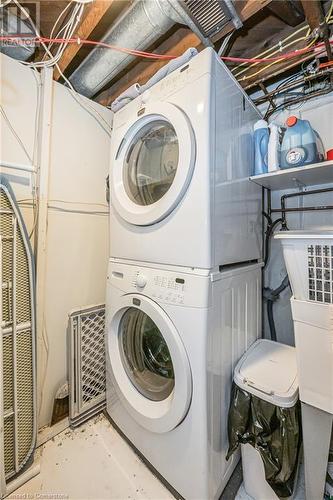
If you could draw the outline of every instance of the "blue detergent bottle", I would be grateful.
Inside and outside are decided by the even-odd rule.
[[[268,172],[268,154],[269,132],[268,123],[264,120],[258,120],[254,125],[254,175],[264,174]]]
[[[289,116],[286,122],[286,128],[281,147],[281,156],[280,158],[281,168],[284,169],[302,166],[323,161],[325,156],[323,144],[318,134],[311,126],[310,122],[307,120],[299,119],[295,116]]]

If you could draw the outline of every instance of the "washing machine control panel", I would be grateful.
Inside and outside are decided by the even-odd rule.
[[[142,295],[150,299],[159,304],[168,304],[173,306],[188,307],[207,307],[211,299],[211,278],[209,273],[206,275],[200,275],[189,272],[185,272],[160,268],[156,267],[140,266],[133,264],[118,263],[114,261],[110,263],[108,277],[109,285],[116,288],[126,294],[132,293]]]
[[[132,282],[133,287],[138,291],[144,291],[144,293],[148,295],[154,300],[177,304],[184,304],[184,298],[186,290],[186,278],[174,276],[173,273],[167,272],[149,270],[148,274],[141,270],[137,270],[134,275]]]

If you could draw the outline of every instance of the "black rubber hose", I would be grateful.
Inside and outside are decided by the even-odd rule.
[[[275,227],[280,223],[282,223],[282,219],[280,218],[275,220],[272,224],[268,225],[266,232],[265,239],[265,249],[264,268],[265,268],[268,262],[270,254],[270,239],[273,233]]]
[[[275,303],[271,300],[268,300],[267,303],[267,313],[269,326],[270,330],[270,334],[271,340],[276,342],[277,340],[277,338],[275,324],[273,312],[273,303]]]
[[[270,331],[271,336],[271,340],[277,341],[277,337],[274,318],[273,310],[273,306],[274,302],[278,299],[280,295],[289,285],[289,279],[287,274],[280,285],[275,290],[266,289],[269,293],[269,298],[267,298],[267,314]]]

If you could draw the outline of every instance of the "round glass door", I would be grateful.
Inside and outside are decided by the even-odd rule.
[[[132,201],[139,205],[150,205],[160,200],[167,192],[170,188],[174,180],[178,166],[179,154],[179,142],[174,127],[168,122],[164,120],[157,120],[147,124],[136,134],[129,147],[129,151],[125,160],[123,176],[124,176],[124,183],[127,194]]]
[[[165,399],[172,393],[175,383],[174,369],[169,349],[163,336],[156,324],[147,314],[140,310],[132,307],[127,310],[123,316],[120,325],[120,332],[123,351],[122,352],[125,369],[131,381],[138,391],[147,398],[153,401],[161,401]]]
[[[167,103],[155,103],[143,109],[140,117],[135,116],[113,132],[116,141],[112,144],[111,193],[111,203],[119,215],[128,223],[141,226],[154,224],[165,218],[174,209],[185,194],[193,173],[196,151],[194,135],[186,115],[174,105]]]
[[[113,313],[107,328],[108,334],[108,352],[111,370],[110,375],[119,398],[130,415],[141,425],[151,431],[161,433],[167,432],[176,427],[184,418],[190,405],[192,394],[192,377],[190,365],[184,345],[180,336],[172,321],[163,309],[149,298],[136,294],[127,294],[117,301],[117,309]]]

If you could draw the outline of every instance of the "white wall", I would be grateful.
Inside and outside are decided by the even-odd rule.
[[[292,114],[304,119],[308,119],[315,130],[317,130],[323,141],[326,151],[333,148],[333,96],[330,95],[326,97],[310,101],[298,109],[291,110],[278,115],[277,117],[273,116],[272,120],[280,123],[284,123],[287,116]],[[290,305],[290,290],[288,289],[283,292],[279,301],[274,304],[274,313],[278,340],[289,344],[294,344],[294,338]],[[325,227],[333,229],[333,211],[319,211],[317,212],[307,212],[295,214],[287,214],[287,220],[289,229],[305,229],[317,227]],[[280,242],[272,240],[271,244],[272,251],[271,258],[265,274],[265,278],[266,286],[275,287],[279,285],[286,273],[281,248]],[[303,206],[333,204],[333,191],[323,194],[303,197]],[[277,208],[280,207],[280,197],[287,191],[277,191],[272,193],[272,205]],[[289,207],[297,206],[301,206],[302,198],[287,201]],[[324,186],[308,186],[307,190],[323,187],[333,187],[333,178],[332,184]],[[269,338],[269,332],[267,321],[265,321],[265,335]],[[292,192],[296,190],[291,190],[287,192]]]
[[[0,103],[15,131],[19,136],[30,157],[33,158],[34,154],[35,132],[35,125],[37,121],[36,111],[37,107],[39,75],[10,58],[0,54],[0,77],[1,81],[0,90]],[[0,112],[0,160],[8,161],[12,163],[31,164],[22,147],[14,136],[7,122]],[[0,165],[0,172],[5,175],[11,183],[14,189],[18,200],[23,199],[31,200],[32,196],[32,179],[31,174],[12,170],[5,168]],[[22,207],[28,231],[31,231],[33,223],[33,212],[31,207]]]
[[[67,380],[67,337],[68,313],[75,308],[104,302],[107,260],[108,256],[108,227],[107,206],[105,200],[105,184],[109,163],[109,137],[93,116],[78,103],[64,86],[54,82],[53,88],[50,149],[50,163],[46,247],[45,295],[44,328],[38,335],[41,355],[39,361],[39,390],[42,397],[39,416],[39,427],[49,424],[52,412],[53,400],[58,387]],[[34,139],[37,86],[32,70],[5,56],[0,55],[2,96],[1,102],[13,125],[32,152]],[[0,159],[28,163],[20,148],[1,118],[1,146]],[[11,182],[18,199],[31,197],[31,187],[30,174],[16,172],[1,168]],[[101,114],[109,124],[112,120],[111,111],[90,101],[91,106]],[[24,212],[28,226],[32,226],[31,208]]]

